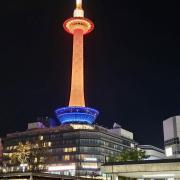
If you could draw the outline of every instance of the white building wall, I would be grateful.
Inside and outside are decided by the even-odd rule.
[[[174,128],[173,117],[172,117],[168,119],[164,121],[163,120],[163,125],[164,137],[164,141],[174,138]]]
[[[178,137],[180,137],[180,116],[176,116],[176,124],[177,132],[176,130],[177,136]]]
[[[162,159],[166,158],[165,157],[165,154],[154,150],[145,150],[146,154],[146,155],[151,156],[147,159],[149,160]]]
[[[121,135],[124,137],[129,138],[127,139],[132,139],[133,141],[133,133],[131,132],[121,128]]]
[[[176,116],[174,117],[168,118],[167,120],[163,121],[164,138],[165,144],[165,148],[166,156],[169,158],[179,158],[180,156],[180,145],[178,141],[180,141],[180,116]]]
[[[165,159],[165,154],[164,150],[151,145],[141,145],[137,146],[142,150],[145,151],[146,155],[147,155],[149,156],[150,157],[146,159],[150,160],[161,159]]]
[[[120,127],[118,128],[109,129],[108,131],[112,133],[117,134],[120,136],[122,136],[129,139],[133,140],[133,135],[134,137],[133,133]]]

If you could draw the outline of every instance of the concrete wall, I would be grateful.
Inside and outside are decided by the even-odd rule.
[[[176,124],[176,129],[177,137],[180,137],[180,116],[176,116],[176,120],[175,118]]]
[[[166,119],[168,120],[163,121],[163,125],[164,137],[164,141],[166,141],[170,139],[174,138],[174,129],[175,131],[174,127],[174,123],[173,122],[174,118],[172,117],[170,118]]]
[[[117,177],[121,176],[125,177],[134,178],[143,178],[144,174],[145,175],[153,174],[151,175],[160,174],[167,175],[174,174],[174,176],[180,178],[180,162],[174,162],[170,163],[154,163],[136,164],[132,164],[114,165],[110,165],[102,166],[101,169],[102,173],[107,175],[111,175],[111,177],[115,177],[114,180],[117,180]]]

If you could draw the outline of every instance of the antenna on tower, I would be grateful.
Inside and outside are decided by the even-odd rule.
[[[76,9],[82,9],[82,0],[76,0]]]
[[[76,17],[84,17],[84,10],[82,8],[82,0],[76,0],[76,10],[75,8],[73,16]]]

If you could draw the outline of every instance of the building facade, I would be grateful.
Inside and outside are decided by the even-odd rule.
[[[120,152],[125,148],[132,148],[137,146],[137,143],[131,138],[123,134],[122,135],[109,129],[97,125],[81,124],[71,124],[63,125],[53,128],[46,128],[40,123],[33,123],[28,125],[29,128],[25,131],[16,133],[8,134],[6,138],[4,138],[3,163],[3,172],[9,172],[36,171],[45,172],[63,175],[92,176],[100,175],[100,166],[107,161],[109,156],[112,156]],[[24,144],[29,143],[31,147],[31,151],[34,151],[34,157],[33,152],[29,159],[27,157],[26,161],[18,161],[20,160],[13,161],[13,154],[17,153],[19,144],[20,143]],[[22,167],[24,163],[27,167]]]
[[[151,145],[138,145],[138,149],[139,148],[144,151],[145,151],[146,155],[149,156],[146,160],[154,160],[161,159],[165,159],[166,155],[165,157],[165,151],[161,149]]]
[[[164,140],[165,152],[167,157],[170,158],[180,158],[180,146],[179,142],[180,134],[180,116],[173,116],[175,117],[171,117],[163,121]]]

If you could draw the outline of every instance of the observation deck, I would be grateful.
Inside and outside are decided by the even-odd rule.
[[[86,107],[75,107],[71,106],[69,107],[65,107],[57,109],[55,112],[58,119],[61,123],[62,124],[76,123],[81,124],[92,124],[94,122],[97,117],[99,113],[98,111],[92,108]]]

